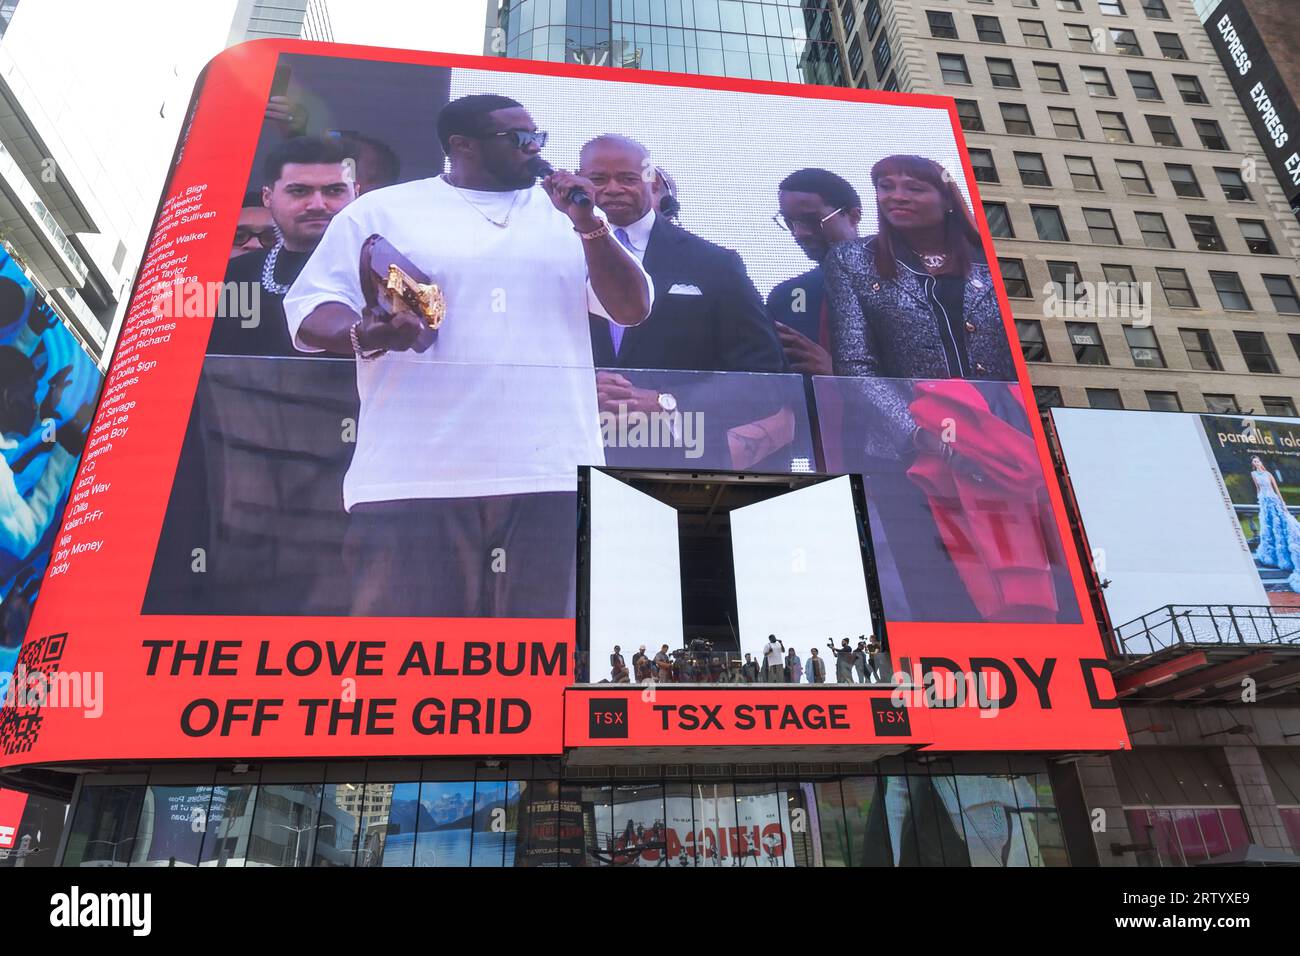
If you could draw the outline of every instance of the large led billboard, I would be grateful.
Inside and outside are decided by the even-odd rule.
[[[93,485],[85,482],[74,491],[73,481],[103,377],[94,360],[17,261],[0,248],[0,674],[14,674],[32,610],[47,572],[52,579],[67,570],[72,552],[65,541],[55,542],[60,520],[71,498],[75,501],[70,518],[90,510]],[[15,684],[12,678],[0,690],[1,697]]]
[[[948,671],[992,675],[991,702],[946,707],[919,743],[961,749],[1111,748],[1124,744],[1096,629],[1082,612],[1083,575],[1072,553],[993,252],[948,99],[269,40],[231,49],[211,62],[196,94],[89,443],[103,494],[70,539],[77,552],[34,624],[34,640],[55,643],[65,672],[105,675],[102,715],[38,705],[10,714],[24,732],[3,758],[11,763],[91,758],[562,753],[566,686],[592,678],[576,646],[579,469],[583,466],[862,476],[894,666],[905,683]],[[631,602],[661,603],[672,582],[634,547],[608,558]]]
[[[1141,632],[1163,623],[1169,605],[1234,606],[1238,615],[1286,613],[1300,604],[1300,420],[1226,415],[1158,413],[1054,408],[1052,415],[1098,575],[1109,582],[1102,592],[1111,621],[1124,634]]]

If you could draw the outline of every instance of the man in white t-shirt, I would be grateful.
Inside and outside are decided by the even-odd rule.
[[[785,683],[784,669],[785,649],[783,643],[773,635],[769,635],[769,640],[764,649],[764,653],[767,666],[767,683]]]
[[[284,302],[289,329],[298,349],[356,356],[360,408],[355,451],[343,485],[344,505],[351,517],[346,549],[356,615],[561,617],[571,614],[573,558],[576,544],[576,467],[603,464],[588,321],[589,311],[628,327],[645,321],[653,301],[652,287],[640,264],[621,247],[592,205],[573,194],[596,195],[589,181],[565,171],[550,173],[536,189],[539,155],[546,138],[522,105],[503,96],[473,95],[450,102],[438,115],[438,136],[451,163],[448,174],[371,191],[338,213]],[[436,282],[446,297],[446,318],[428,350],[422,320],[408,312],[389,320],[365,306],[357,272],[361,246],[371,234],[380,234]]]

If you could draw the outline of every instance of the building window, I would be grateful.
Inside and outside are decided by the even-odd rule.
[[[1105,15],[1122,16],[1126,15],[1123,5],[1122,0],[1098,0],[1100,12]]]
[[[990,150],[984,149],[970,149],[969,154],[975,179],[977,182],[998,183],[1000,179]]]
[[[1095,388],[1087,388],[1086,392],[1090,407],[1094,409],[1122,410],[1123,406],[1119,391],[1115,389]]]
[[[1056,136],[1062,139],[1082,140],[1083,136],[1081,127],[1076,111],[1070,108],[1056,107],[1049,107],[1049,113]]]
[[[1154,142],[1158,145],[1177,147],[1181,147],[1182,143],[1172,119],[1166,116],[1152,115],[1146,115],[1146,121]]]
[[[1104,68],[1092,67],[1080,67],[1087,90],[1091,96],[1113,98],[1115,94],[1107,73]]]
[[[1290,314],[1300,314],[1300,301],[1290,277],[1283,275],[1272,275],[1264,274],[1262,279],[1276,309],[1279,313]]]
[[[970,85],[971,81],[964,56],[953,54],[939,54],[938,58],[943,80],[946,84]]]
[[[1058,65],[1053,63],[1035,62],[1034,65],[1041,91],[1048,92],[1064,93],[1068,91],[1061,69]]]
[[[1114,112],[1098,111],[1097,116],[1107,142],[1112,143],[1132,143],[1133,139],[1128,125],[1122,113]]]
[[[1095,46],[1095,39],[1091,28],[1085,24],[1065,24],[1070,48],[1076,52],[1098,52]]]
[[[1092,160],[1088,157],[1068,156],[1064,157],[1074,188],[1078,190],[1101,191],[1101,184]]]
[[[1196,370],[1222,371],[1223,367],[1209,330],[1199,329],[1180,329],[1179,334],[1187,353],[1191,367]]]
[[[1263,221],[1251,220],[1238,220],[1238,223],[1249,250],[1252,254],[1261,255],[1276,255],[1276,249]]]
[[[1098,325],[1094,323],[1067,323],[1067,332],[1072,343],[1075,359],[1078,364],[1095,365],[1110,365],[1101,338]]]
[[[888,92],[898,92],[900,88],[899,87],[896,74],[891,72],[884,82],[881,90]]]
[[[1019,298],[1032,298],[1023,261],[1018,259],[1004,258],[998,257],[998,263],[1008,297]]]
[[[1175,248],[1167,228],[1163,215],[1158,213],[1136,212],[1135,217],[1145,245],[1151,248]]]
[[[1012,7],[1037,9],[1039,6],[1038,0],[1012,0]]]
[[[1014,155],[1021,180],[1024,185],[1039,186],[1051,186],[1051,181],[1041,154],[1016,152]]]
[[[1156,272],[1169,307],[1182,308],[1198,308],[1199,304],[1185,270],[1172,268],[1157,268]]]
[[[1164,58],[1172,60],[1187,60],[1188,58],[1180,39],[1176,34],[1157,32],[1155,36]]]
[[[1217,121],[1204,119],[1194,119],[1193,123],[1203,147],[1208,150],[1227,151],[1229,147],[1220,127]]]
[[[956,103],[957,111],[961,128],[966,131],[982,132],[985,128],[983,123],[979,105],[977,101],[957,99]]]
[[[1199,216],[1187,215],[1186,219],[1197,247],[1201,251],[1214,251],[1219,252],[1226,251],[1223,241],[1212,216]]]
[[[1215,167],[1215,173],[1226,199],[1232,201],[1251,201],[1252,197],[1248,187],[1241,176],[1238,170],[1229,168],[1221,168]]]
[[[1161,412],[1182,412],[1182,407],[1177,392],[1157,391],[1146,391],[1149,410]]]
[[[1026,46],[1051,49],[1052,45],[1043,21],[1020,19],[1019,23]]]
[[[1170,17],[1164,3],[1164,0],[1139,0],[1146,16],[1151,19],[1158,19],[1169,20]]]
[[[983,207],[991,235],[996,238],[1014,238],[1014,231],[1009,216],[1007,204],[999,202],[984,202]]]
[[[1226,310],[1243,311],[1251,310],[1252,306],[1241,282],[1238,274],[1230,272],[1221,272],[1211,271],[1209,274],[1218,295],[1221,304]]]
[[[1235,396],[1230,394],[1208,394],[1203,395],[1209,414],[1239,414],[1240,410]]]
[[[993,87],[1001,88],[1020,88],[1018,78],[1012,61],[1005,59],[985,58]]]
[[[1015,324],[1024,359],[1028,362],[1050,362],[1050,356],[1044,336],[1041,322],[1036,320],[1025,320],[1017,319]]]
[[[1263,333],[1255,331],[1234,331],[1234,336],[1245,360],[1248,370],[1253,373],[1264,374],[1278,374],[1278,368]]]
[[[1188,198],[1203,198],[1203,193],[1192,167],[1188,165],[1174,164],[1165,164],[1170,181],[1176,195]]]
[[[1068,242],[1069,238],[1058,207],[1052,206],[1036,206],[1030,205],[1030,209],[1037,233],[1039,239],[1045,241]]]
[[[1126,193],[1133,195],[1152,195],[1153,191],[1143,165],[1140,161],[1116,160],[1116,165],[1120,178],[1124,185]]]
[[[1084,209],[1083,214],[1090,233],[1091,241],[1096,244],[1122,245],[1112,214],[1108,209]]]
[[[888,69],[892,59],[892,52],[888,40],[888,34],[883,31],[873,47],[873,61],[875,65],[877,77],[883,77]]]
[[[958,35],[953,16],[950,12],[942,11],[927,11],[927,15],[931,36],[936,38],[957,39]]]
[[[1081,0],[1056,0],[1056,4],[1058,11],[1067,12],[1082,12]]]
[[[1265,414],[1271,416],[1278,417],[1293,418],[1297,415],[1294,403],[1289,397],[1269,396],[1261,396]]]
[[[864,55],[862,47],[861,36],[856,36],[849,48],[849,60],[852,74],[856,75],[862,71],[864,64]]]
[[[1153,74],[1149,72],[1137,71],[1127,71],[1130,82],[1136,96],[1139,100],[1154,101],[1159,101],[1163,99],[1156,84]]]
[[[1208,105],[1208,100],[1198,78],[1194,76],[1182,75],[1174,75],[1174,79],[1177,89],[1185,103],[1197,105]]]
[[[1125,28],[1111,28],[1108,32],[1118,54],[1130,56],[1139,56],[1143,55],[1138,39],[1134,30]]]
[[[868,39],[873,36],[882,19],[882,15],[879,3],[879,0],[867,0],[866,13],[866,27]]]
[[[1086,299],[1087,295],[1086,289],[1081,271],[1077,262],[1065,261],[1049,261],[1046,264],[1056,298],[1062,301],[1080,301]]]
[[[1166,364],[1157,339],[1153,330],[1150,326],[1141,327],[1129,326],[1124,326],[1124,332],[1135,366],[1145,368],[1165,368]]]
[[[1130,307],[1141,307],[1143,300],[1142,287],[1138,284],[1132,267],[1125,265],[1102,264],[1102,271],[1107,284],[1107,290],[1112,315],[1123,315]]]
[[[979,42],[1005,44],[1005,37],[999,19],[994,16],[987,16],[975,15],[973,18]]]
[[[1033,391],[1036,404],[1039,409],[1057,408],[1064,407],[1063,397],[1058,386],[1034,386]]]
[[[1034,136],[1034,130],[1027,107],[1020,104],[1005,104],[999,104],[1005,130],[1008,134]]]

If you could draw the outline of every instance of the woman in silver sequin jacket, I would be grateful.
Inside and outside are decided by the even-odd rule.
[[[904,380],[957,378],[990,381],[1014,381],[1017,373],[979,233],[962,193],[942,165],[920,156],[890,156],[875,164],[870,175],[877,194],[879,233],[833,246],[823,265],[830,309],[834,371],[841,376]],[[927,437],[918,435],[907,408],[912,394],[911,381],[865,381],[859,385],[884,421],[866,437],[868,456],[895,457]]]

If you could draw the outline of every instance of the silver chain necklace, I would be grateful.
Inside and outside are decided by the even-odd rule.
[[[443,174],[442,178],[469,205],[473,208],[491,224],[502,229],[508,227],[511,216],[519,198],[520,191],[515,191],[512,201],[503,221],[497,221],[487,214],[480,206],[469,199],[464,193],[461,188],[452,183],[447,175]]]
[[[287,294],[291,284],[279,283],[275,280],[274,272],[280,251],[284,248],[283,239],[277,239],[276,243],[267,255],[262,269],[261,284],[264,290],[270,294],[281,295]]]

